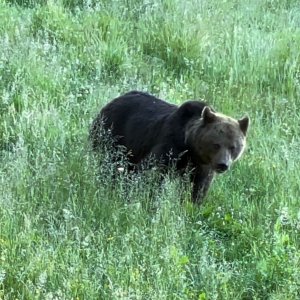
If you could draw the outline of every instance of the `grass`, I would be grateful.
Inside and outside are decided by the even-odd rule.
[[[0,299],[273,299],[298,299],[300,295],[300,254],[299,167],[300,31],[300,9],[297,0],[226,1],[210,0],[188,0],[67,1],[1,0],[0,5],[0,236]],[[219,111],[238,118],[247,113],[252,121],[247,150],[241,161],[227,174],[216,179],[204,204],[199,207],[188,202],[180,203],[180,199],[189,200],[189,187],[170,174],[162,186],[158,186],[155,172],[147,172],[143,176],[129,180],[122,175],[115,181],[108,156],[102,157],[101,171],[89,149],[88,128],[99,109],[112,98],[131,89],[145,90],[179,105],[186,99],[204,98]]]

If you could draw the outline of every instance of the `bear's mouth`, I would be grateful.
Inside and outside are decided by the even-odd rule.
[[[230,168],[226,165],[222,164],[218,165],[217,165],[215,169],[216,172],[220,174],[224,173]]]

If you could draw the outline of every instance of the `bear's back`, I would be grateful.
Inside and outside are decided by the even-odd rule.
[[[100,117],[103,122],[104,128],[111,130],[112,135],[117,139],[119,144],[124,146],[133,153],[134,161],[138,161],[145,157],[149,153],[151,149],[162,137],[162,128],[171,115],[178,110],[177,106],[166,102],[154,96],[143,92],[133,91],[114,99],[103,108],[100,113]]]
[[[177,109],[177,106],[168,103],[154,96],[147,93],[135,91],[130,92],[114,99],[105,106],[101,111],[101,115],[105,122],[108,127],[112,127],[112,121],[116,127],[116,123],[122,123],[126,122],[128,118],[132,118],[135,117],[141,121],[146,120],[151,120],[154,118],[159,118],[164,115],[168,115]]]

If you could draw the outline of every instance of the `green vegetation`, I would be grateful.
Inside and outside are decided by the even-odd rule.
[[[299,208],[300,122],[300,6],[298,0],[266,0],[254,1],[232,0],[116,0],[112,1],[72,0],[0,0],[0,239],[0,299],[193,299],[198,300],[223,299],[300,299],[300,212]],[[88,128],[99,109],[110,99],[132,89],[145,90],[177,104],[191,98],[205,98],[219,111],[238,118],[247,113],[252,121],[247,150],[242,160],[227,174],[216,179],[203,206],[197,207],[188,202],[189,188],[171,174],[159,189],[154,171],[129,181],[123,176],[114,180],[106,155],[100,170],[89,150]]]

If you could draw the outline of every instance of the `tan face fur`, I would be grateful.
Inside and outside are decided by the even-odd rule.
[[[219,173],[222,173],[229,169],[233,162],[240,158],[245,148],[246,136],[249,125],[249,118],[247,117],[237,120],[221,114],[213,112],[209,107],[205,107],[203,111],[200,119],[192,121],[187,127],[186,132],[186,142],[193,150],[200,164],[205,164],[210,165],[213,170]]]

